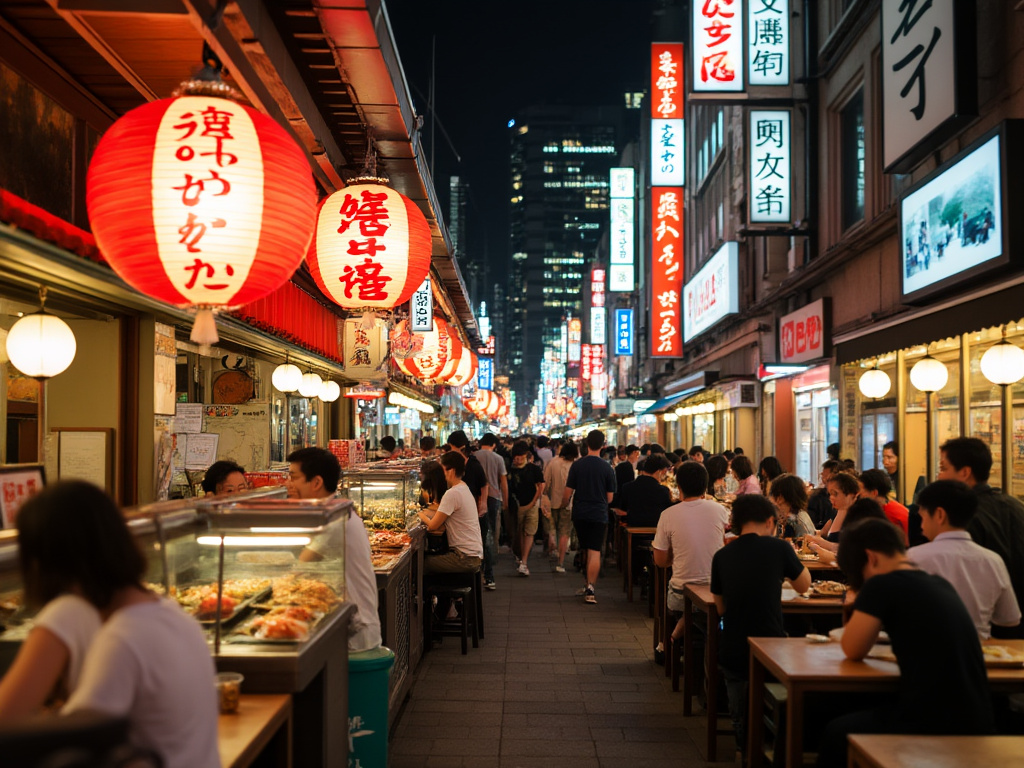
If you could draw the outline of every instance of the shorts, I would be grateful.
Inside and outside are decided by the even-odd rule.
[[[536,503],[531,507],[519,507],[517,526],[519,533],[531,536],[535,535],[538,529],[539,517],[539,507]]]
[[[580,548],[600,552],[603,548],[605,543],[607,527],[607,523],[599,523],[591,521],[577,520],[573,522],[577,532]]]
[[[572,525],[571,514],[571,508],[566,507],[552,509],[551,522],[559,537],[569,537]]]

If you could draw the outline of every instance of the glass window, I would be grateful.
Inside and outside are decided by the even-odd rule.
[[[865,217],[865,163],[866,151],[863,100],[863,91],[858,91],[843,108],[840,113],[840,141],[842,228],[847,229]]]
[[[981,372],[980,361],[985,352],[1001,339],[1001,331],[998,327],[970,335],[970,409],[968,423],[968,435],[982,439],[990,448],[993,460],[989,481],[995,487],[1002,486],[1002,387],[989,381]]]

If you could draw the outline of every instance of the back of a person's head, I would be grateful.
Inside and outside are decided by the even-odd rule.
[[[449,436],[448,443],[452,448],[460,450],[464,449],[470,444],[466,433],[462,430],[455,430]]]
[[[801,477],[791,474],[782,474],[775,478],[771,484],[770,495],[772,499],[781,499],[787,503],[793,514],[806,510],[808,503],[806,485]]]
[[[733,458],[731,465],[732,470],[739,480],[743,480],[753,475],[754,471],[752,463],[749,458],[742,454],[738,454]]]
[[[141,584],[147,565],[115,501],[100,488],[82,480],[66,480],[47,486],[20,506],[17,520],[20,566],[26,600],[32,607],[41,607],[64,592],[77,591],[99,610],[107,609],[117,589]]]
[[[497,446],[498,440],[496,436],[492,433],[485,433],[480,439],[479,443],[481,447]]]
[[[337,489],[341,473],[340,465],[337,458],[326,449],[315,447],[306,447],[293,452],[285,459],[290,463],[296,463],[300,465],[300,470],[308,481],[319,475],[322,479],[324,490],[332,495]]]
[[[423,451],[430,451],[435,449],[436,445],[436,439],[430,435],[424,435],[419,442],[420,449]]]
[[[735,446],[733,450],[734,455],[737,456],[744,455],[744,451],[742,447]]]
[[[579,457],[579,450],[575,442],[570,440],[564,443],[560,448],[559,455],[561,458],[569,461],[573,461]]]
[[[698,454],[703,454],[705,449],[700,445],[696,445],[689,449],[688,455],[692,457]],[[678,450],[683,450],[682,448]]]
[[[223,483],[230,474],[237,473],[245,474],[244,468],[234,461],[228,460],[219,460],[210,466],[207,470],[201,485],[205,494],[213,494],[217,493],[217,487]]]
[[[891,489],[891,482],[888,473],[881,469],[874,468],[863,471],[857,478],[867,491],[875,491],[881,499],[885,500]]]
[[[650,443],[645,443],[640,446],[639,450],[642,456],[647,456],[650,452]]]
[[[827,482],[830,485],[834,484],[843,495],[855,495],[859,493],[859,486],[856,476],[845,471],[841,471],[832,475]]]
[[[631,456],[632,454],[640,452],[640,448],[634,444],[630,444],[625,447],[625,452],[627,456]]]
[[[726,477],[729,467],[728,460],[722,455],[716,455],[708,456],[704,461],[704,465],[709,475],[709,487],[712,487],[714,483]]]
[[[877,519],[886,520],[888,519],[882,509],[877,502],[869,498],[859,498],[852,503],[847,511],[844,523],[844,527],[854,524],[865,519]]]
[[[545,448],[549,445],[550,441],[549,436],[541,435],[536,438],[536,444],[538,448]]]
[[[457,477],[461,478],[464,474],[466,465],[466,458],[458,451],[453,450],[442,455],[439,459],[441,465],[446,468],[454,471]]]
[[[616,455],[616,450],[614,446],[606,446],[601,450],[601,454],[603,458],[610,462],[614,462]]]
[[[599,430],[591,430],[586,437],[586,445],[590,451],[598,451],[605,445],[605,434]]]
[[[776,516],[774,505],[766,498],[758,494],[742,494],[736,498],[732,505],[731,520],[731,526],[732,532],[738,534],[747,523],[764,523]]]
[[[974,480],[979,483],[986,483],[990,475],[992,464],[992,455],[990,449],[981,439],[972,437],[961,437],[948,440],[940,446],[940,450],[945,456],[947,462],[956,470],[969,467]]]
[[[726,460],[730,462],[734,459],[736,454],[730,450],[725,450],[722,454],[726,459]]]
[[[777,458],[773,456],[766,456],[760,461],[758,469],[758,475],[763,476],[770,481],[783,474],[784,470]]]
[[[822,471],[826,471],[832,474],[834,474],[842,470],[843,464],[839,461],[834,459],[830,459],[822,463],[821,467]]]
[[[856,462],[852,459],[847,458],[840,461],[842,471],[852,473],[856,473]]]
[[[708,471],[702,463],[694,461],[685,461],[675,469],[676,482],[682,497],[696,497],[703,496],[708,490]],[[646,462],[643,470],[648,472]],[[652,453],[652,457],[648,457],[648,461],[656,455]]]
[[[840,443],[832,443],[827,446],[826,451],[827,454],[831,460],[838,460],[840,453]]]
[[[666,451],[664,447],[657,443],[652,443],[649,447],[650,454],[660,454],[665,455]]]
[[[951,480],[938,480],[928,485],[919,492],[916,499],[921,514],[934,515],[935,510],[941,507],[946,513],[950,526],[957,528],[966,528],[977,511],[977,497],[971,489],[963,482]]]
[[[837,562],[847,579],[849,586],[855,590],[860,590],[865,582],[863,572],[868,560],[867,552],[872,551],[889,557],[905,553],[902,531],[887,520],[873,519],[866,519],[850,526],[844,525],[840,537],[837,555]]]
[[[396,449],[397,445],[396,439],[393,436],[387,435],[381,438],[380,443],[381,448],[387,451],[392,452]]]
[[[666,456],[658,454],[653,454],[645,460],[643,472],[652,475],[659,471],[668,469],[672,466]]]

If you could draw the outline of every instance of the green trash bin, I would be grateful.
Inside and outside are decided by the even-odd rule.
[[[389,691],[389,678],[395,655],[390,649],[382,646],[375,649],[349,654],[349,768],[387,768]]]

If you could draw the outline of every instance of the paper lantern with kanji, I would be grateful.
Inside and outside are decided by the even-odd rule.
[[[434,318],[434,331],[418,334],[423,337],[422,350],[405,359],[395,358],[396,366],[408,375],[425,382],[432,382],[450,361],[456,359],[461,352],[462,345],[452,327],[441,318]]]
[[[432,246],[430,228],[418,207],[408,198],[382,184],[357,182],[324,199],[317,216],[316,233],[306,260],[314,280],[327,297],[346,309],[390,309],[407,301],[422,284],[429,271]]]
[[[317,196],[306,155],[290,135],[272,119],[249,107],[215,96],[189,95],[155,101],[131,110],[112,125],[99,142],[88,169],[86,202],[91,227],[103,256],[118,275],[141,293],[173,305],[199,308],[192,339],[206,344],[217,340],[211,309],[244,305],[272,292],[289,279],[301,262],[314,231]]]
[[[496,394],[489,390],[477,390],[473,398],[465,399],[463,401],[464,406],[479,418],[484,419],[495,415],[500,407],[500,399]]]
[[[467,347],[463,346],[463,350],[455,370],[447,379],[445,383],[450,386],[455,387],[463,387],[475,378],[477,371],[477,356]]]

